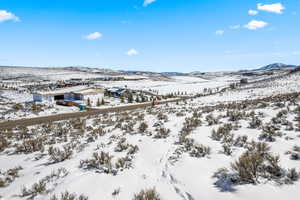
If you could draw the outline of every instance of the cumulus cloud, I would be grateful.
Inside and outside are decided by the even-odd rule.
[[[90,40],[94,40],[102,37],[103,35],[102,34],[98,32],[93,32],[95,33],[91,33],[85,36],[85,39]]]
[[[245,28],[249,29],[250,30],[254,30],[266,27],[268,24],[267,22],[261,21],[254,20],[250,21],[247,25],[246,23]]]
[[[217,35],[222,36],[223,35],[225,31],[223,30],[218,30],[214,33]]]
[[[264,4],[260,3],[258,4],[257,5],[257,9],[260,10],[268,12],[270,12],[278,14],[282,14],[284,9],[286,8],[280,3],[268,4]]]
[[[145,7],[151,4],[152,3],[153,3],[157,0],[144,0],[143,6]]]
[[[17,22],[21,20],[20,19],[12,13],[5,10],[0,10],[0,23],[2,22],[9,21],[13,21]]]
[[[126,54],[126,55],[130,56],[134,56],[139,54],[139,52],[138,51],[134,49],[131,49],[127,51]]]
[[[250,9],[248,12],[249,15],[257,15],[259,13],[257,12],[259,11]]]

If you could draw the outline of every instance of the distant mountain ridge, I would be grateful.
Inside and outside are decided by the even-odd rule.
[[[272,63],[274,64],[267,65],[258,69],[254,70],[255,71],[268,70],[277,69],[292,68],[299,68],[300,66],[298,65],[289,65],[281,63]]]

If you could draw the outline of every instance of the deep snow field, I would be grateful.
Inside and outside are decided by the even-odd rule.
[[[287,78],[257,85],[257,91],[248,85],[220,94],[173,103],[132,111],[104,114],[86,118],[41,125],[26,128],[22,127],[0,132],[0,196],[4,199],[72,199],[70,194],[76,194],[78,199],[125,199],[147,199],[140,191],[153,189],[152,194],[156,199],[187,200],[209,199],[252,200],[268,199],[279,200],[284,198],[297,199],[300,195],[300,102],[299,93],[291,93],[300,91],[298,73]]]

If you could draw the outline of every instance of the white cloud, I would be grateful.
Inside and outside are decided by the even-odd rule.
[[[257,12],[259,11],[250,9],[248,12],[249,15],[257,15],[259,13]]]
[[[145,7],[151,4],[152,3],[153,3],[157,0],[144,0],[143,6]]]
[[[17,22],[21,20],[20,19],[12,13],[5,10],[0,10],[0,23],[5,21],[9,21],[9,20]]]
[[[102,37],[103,35],[102,34],[98,32],[94,32],[94,33],[89,34],[85,36],[85,39],[90,40],[94,40]]]
[[[129,50],[125,53],[129,56],[132,56],[137,55],[140,53],[138,51],[134,49],[131,49]]]
[[[233,25],[228,28],[235,30],[236,29],[238,29],[242,26],[238,25]]]
[[[261,21],[254,20],[250,21],[247,25],[246,23],[245,28],[249,29],[250,30],[255,30],[257,29],[266,27],[268,24],[267,22]]]
[[[218,30],[214,33],[217,35],[222,36],[223,35],[225,31],[223,30]]]
[[[280,3],[268,4],[263,4],[259,3],[258,5],[257,3],[257,9],[260,10],[264,11],[269,12],[280,14],[282,14],[284,9],[286,8]]]

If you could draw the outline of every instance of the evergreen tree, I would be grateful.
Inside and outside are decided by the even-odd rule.
[[[87,106],[91,107],[91,102],[89,97],[87,100]]]
[[[101,104],[99,98],[97,100],[97,106],[98,108]]]
[[[101,105],[105,105],[104,97],[103,99],[102,97],[101,104]]]
[[[32,111],[35,112],[37,111],[37,106],[35,102],[33,102],[32,107]]]
[[[129,93],[127,99],[128,97],[128,103],[132,103],[133,101],[133,97],[132,93]]]
[[[138,95],[135,100],[138,104],[140,101]]]
[[[153,98],[152,102],[152,106],[155,106],[155,100]]]
[[[121,96],[121,103],[125,103],[124,96]]]

